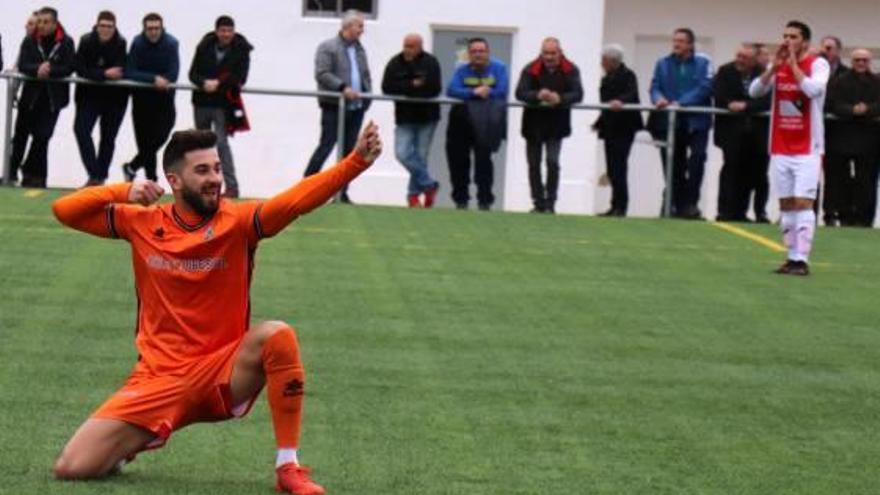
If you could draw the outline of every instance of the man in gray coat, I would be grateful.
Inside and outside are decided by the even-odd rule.
[[[315,75],[319,90],[342,92],[346,101],[344,142],[340,144],[345,155],[353,151],[364,115],[371,101],[362,99],[360,95],[371,91],[371,79],[365,50],[359,41],[364,29],[364,16],[356,10],[348,10],[343,16],[341,29],[338,35],[321,43],[318,47],[315,59]],[[309,176],[320,171],[337,140],[338,111],[339,99],[331,97],[323,97],[318,99],[321,109],[321,134],[319,143],[310,160],[304,175]],[[342,190],[340,200],[344,203],[351,203],[345,186]]]

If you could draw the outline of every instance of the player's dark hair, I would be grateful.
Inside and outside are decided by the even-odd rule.
[[[163,155],[163,169],[165,173],[174,172],[179,172],[180,167],[183,163],[185,154],[191,151],[212,148],[217,144],[217,136],[213,131],[207,130],[188,129],[190,130],[177,131],[173,133],[169,142],[166,146]]]
[[[689,42],[692,46],[695,42],[695,33],[691,28],[683,27],[675,30],[673,34],[678,34],[680,33],[685,34]]]
[[[475,43],[482,43],[488,48],[489,48],[489,44],[487,40],[485,38],[481,37],[472,37],[467,40],[467,45],[469,49],[471,45]]]
[[[215,24],[215,29],[219,29],[221,27],[235,27],[234,21],[232,17],[227,15],[221,15],[216,19]]]
[[[99,13],[97,18],[97,22],[104,21],[108,21],[116,23],[116,17],[114,13],[108,10],[104,10]]]
[[[54,22],[58,20],[58,12],[56,9],[46,6],[48,7],[43,7],[37,11],[39,15],[40,14],[48,14],[52,16]]]
[[[811,30],[809,26],[803,22],[797,20],[793,20],[786,23],[786,28],[794,28],[799,30],[802,36],[805,41],[811,41]]]
[[[164,25],[163,19],[162,18],[159,14],[154,12],[150,12],[143,17],[142,24],[143,25],[145,26],[148,21],[158,21],[162,24]]]

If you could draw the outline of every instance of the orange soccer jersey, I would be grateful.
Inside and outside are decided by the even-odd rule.
[[[336,166],[304,180],[281,194],[263,202],[254,201],[237,203],[221,199],[217,211],[209,218],[187,218],[171,204],[144,206],[126,203],[130,186],[126,184],[86,188],[56,201],[53,207],[56,216],[66,225],[98,236],[124,239],[130,242],[138,302],[136,345],[140,355],[138,363],[126,386],[101,409],[105,416],[118,417],[154,431],[176,429],[192,421],[223,418],[215,405],[193,403],[200,400],[191,388],[228,379],[234,354],[249,326],[249,290],[254,263],[254,256],[259,240],[276,234],[296,218],[323,204],[369,165],[353,152]],[[157,411],[148,404],[131,405],[145,394],[153,404],[175,409],[174,414]],[[207,419],[189,409],[207,408],[213,411]],[[136,388],[153,383],[149,395]]]

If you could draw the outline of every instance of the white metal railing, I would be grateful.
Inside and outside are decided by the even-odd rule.
[[[7,80],[6,104],[5,109],[6,122],[4,133],[3,177],[6,184],[10,183],[11,165],[12,117],[15,95],[19,81],[38,81],[53,84],[79,84],[159,90],[151,84],[128,80],[108,81],[96,81],[74,76],[61,79],[42,80],[13,71],[2,71],[0,77]],[[666,140],[653,143],[659,147],[665,148],[666,159],[665,168],[666,185],[664,193],[664,216],[669,217],[671,213],[672,201],[672,177],[676,122],[679,113],[734,115],[740,115],[725,109],[710,107],[692,107],[670,106],[661,109],[650,105],[640,104],[624,104],[619,111],[646,111],[666,113],[668,126]],[[313,90],[300,90],[280,88],[264,88],[248,86],[241,89],[242,93],[250,94],[308,98],[325,97],[338,98],[337,153],[338,158],[342,159],[345,127],[346,100],[341,92]],[[385,101],[415,103],[437,103],[445,105],[464,104],[463,100],[445,97],[431,98],[417,98],[401,96],[369,93],[360,95],[361,99]],[[575,110],[612,110],[611,105],[600,103],[580,103],[568,107]],[[192,84],[171,83],[169,88],[187,91],[202,91]],[[505,104],[510,107],[531,107],[527,103],[516,101],[509,101]]]

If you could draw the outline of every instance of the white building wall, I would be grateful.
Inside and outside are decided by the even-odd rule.
[[[111,9],[117,14],[119,28],[129,41],[140,31],[140,20],[146,12],[157,11],[164,17],[167,30],[181,41],[181,82],[186,81],[191,58],[199,38],[213,28],[214,19],[222,13],[235,17],[237,29],[255,45],[249,86],[314,90],[313,59],[316,44],[338,32],[339,20],[302,17],[302,0],[246,2],[235,0],[192,0],[188,2],[165,0],[126,1],[120,0],[1,0],[0,32],[3,36],[3,52],[6,69],[12,66],[17,55],[25,20],[30,12],[48,3],[59,10],[61,22],[75,40],[92,26],[98,10]],[[586,94],[594,101],[599,77],[597,52],[602,38],[603,0],[555,0],[540,2],[525,0],[444,0],[428,2],[405,0],[379,0],[378,20],[368,20],[362,41],[368,53],[374,84],[378,88],[386,61],[399,51],[402,38],[408,32],[420,32],[431,50],[431,24],[514,28],[512,87],[522,66],[537,54],[542,38],[552,35],[560,38],[569,57],[581,65]],[[253,130],[235,137],[232,142],[242,193],[248,196],[268,196],[300,178],[319,137],[319,110],[315,100],[249,95],[245,99]],[[559,211],[589,213],[595,201],[590,183],[596,174],[592,157],[596,156],[595,139],[587,130],[594,115],[579,111],[574,117],[575,135],[566,142],[563,153],[563,178]],[[356,202],[403,205],[407,175],[393,157],[393,110],[390,103],[376,102],[367,115],[381,126],[387,149],[380,162],[352,185],[351,194]],[[72,131],[74,103],[62,112],[50,148],[49,181],[50,186],[78,186],[86,181]],[[505,209],[524,210],[530,207],[523,142],[519,136],[520,110],[513,110],[509,118],[506,184],[496,184],[496,188],[505,188]],[[121,180],[120,165],[135,153],[130,117],[126,117],[119,135],[110,180]],[[190,93],[181,91],[177,95],[177,129],[193,126]]]
[[[695,2],[688,0],[611,0],[606,3],[604,43],[621,43],[627,51],[627,63],[637,71],[643,99],[647,94],[653,65],[658,55],[668,53],[672,31],[678,27],[692,27],[699,38],[698,49],[712,56],[716,67],[732,60],[739,43],[746,42],[779,43],[784,25],[788,20],[799,19],[811,25],[815,44],[826,34],[839,35],[848,49],[860,46],[874,48],[875,59],[880,53],[880,37],[877,30],[878,8],[880,4],[877,0],[841,0],[834,2],[811,0],[743,0],[736,2]],[[636,145],[630,165],[631,213],[643,216],[656,216],[659,210],[662,179],[657,151],[646,145]],[[718,175],[722,161],[720,151],[710,142],[710,153],[703,185],[702,208],[705,215],[714,219],[717,203]],[[596,192],[597,209],[607,208],[608,188]],[[599,160],[605,160],[599,152]]]

